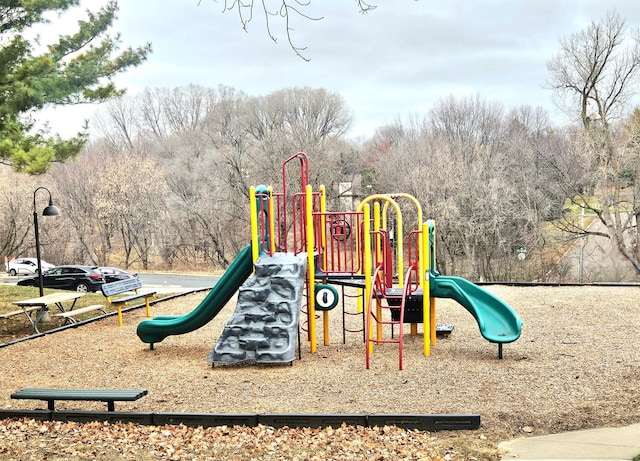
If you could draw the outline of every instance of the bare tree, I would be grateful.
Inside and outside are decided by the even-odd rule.
[[[102,137],[103,143],[107,144],[112,152],[118,152],[124,150],[131,150],[135,148],[137,143],[139,118],[136,105],[133,98],[122,96],[121,97],[113,99],[106,103],[94,118],[94,123],[100,136]]]
[[[256,13],[264,15],[266,25],[266,30],[268,35],[274,42],[278,42],[278,37],[273,31],[273,24],[274,20],[281,20],[284,25],[286,39],[295,54],[306,61],[310,61],[301,53],[307,49],[299,46],[294,43],[292,34],[295,30],[293,23],[296,19],[320,21],[322,16],[315,16],[307,12],[307,8],[311,6],[311,0],[278,0],[274,2],[261,1],[256,4],[255,0],[224,0],[223,12],[230,11],[234,11],[238,14],[243,30],[248,31],[249,24],[253,19]],[[356,0],[357,7],[362,14],[366,13],[375,9],[377,7],[362,0]]]
[[[108,150],[98,145],[88,146],[83,154],[75,162],[55,166],[50,173],[52,178],[57,185],[57,189],[60,197],[60,208],[64,210],[64,218],[74,229],[74,239],[73,254],[68,258],[77,263],[83,263],[106,266],[114,244],[114,237],[117,233],[117,226],[115,226],[110,214],[104,213],[104,209],[98,197],[98,193],[103,176],[96,173],[96,165],[102,165],[104,160],[108,155]]]
[[[30,198],[36,186],[28,177],[18,176],[7,166],[2,166],[0,170],[0,212],[4,218],[0,222],[0,251],[3,256],[27,256],[26,252],[30,251],[34,243],[31,231],[31,222],[32,210]]]
[[[559,98],[559,102],[582,126],[583,136],[575,138],[579,149],[583,150],[591,167],[591,181],[593,189],[587,191],[574,188],[569,197],[578,206],[583,207],[596,217],[604,226],[605,232],[577,228],[569,216],[565,220],[565,229],[579,233],[593,233],[609,238],[613,246],[634,268],[640,275],[640,248],[635,243],[638,239],[637,235],[636,218],[640,211],[640,202],[631,201],[621,174],[625,164],[624,157],[627,152],[627,141],[615,123],[628,114],[631,97],[636,94],[640,64],[640,29],[628,29],[624,19],[616,12],[610,12],[600,21],[594,21],[585,29],[560,40],[560,51],[548,64],[550,86]]]
[[[516,249],[525,246],[532,255],[540,244],[536,238],[540,223],[549,216],[553,207],[561,203],[556,194],[547,194],[542,187],[551,170],[544,166],[538,146],[554,145],[545,139],[554,135],[549,132],[549,118],[541,109],[519,108],[506,115],[500,105],[477,97],[460,100],[450,97],[441,101],[428,116],[394,124],[378,132],[375,143],[367,147],[364,157],[369,159],[365,167],[375,169],[373,174],[368,173],[377,192],[406,192],[416,197],[423,205],[424,219],[435,218],[438,228],[438,268],[444,272],[489,280],[514,279],[521,275],[522,266],[517,259]]]
[[[168,128],[163,108],[163,103],[162,99],[158,94],[159,89],[153,90],[146,88],[139,96],[137,102],[140,106],[141,119],[140,122],[143,132],[157,140],[162,139],[168,136]]]
[[[71,257],[74,261],[103,265],[113,264],[115,259],[126,268],[137,262],[146,270],[153,255],[156,230],[165,221],[166,187],[164,172],[151,158],[122,152],[113,153],[98,144],[93,144],[72,164],[57,165],[50,174],[57,184],[60,205],[66,222],[70,223],[74,230],[76,251]],[[97,174],[95,165],[101,165]]]
[[[334,172],[339,161],[336,143],[347,131],[352,121],[352,114],[341,96],[323,89],[315,89],[304,87],[282,89],[252,101],[252,114],[248,128],[255,144],[257,155],[254,160],[260,165],[263,172],[267,172],[268,178],[275,180],[279,176],[282,162],[296,151],[304,151],[312,156],[316,171],[325,171],[317,177],[318,182],[328,185],[330,181],[323,164],[330,164],[329,169]]]

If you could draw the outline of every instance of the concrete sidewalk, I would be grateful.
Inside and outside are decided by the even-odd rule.
[[[499,447],[504,454],[501,459],[536,460],[630,460],[640,454],[640,423],[625,427],[596,429],[575,431],[551,435],[516,439],[500,443]]]

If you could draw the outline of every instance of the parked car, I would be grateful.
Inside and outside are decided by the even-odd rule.
[[[105,279],[103,275],[96,266],[64,265],[66,266],[56,266],[43,273],[43,287],[82,292],[96,292],[100,290],[100,286],[105,283]],[[18,281],[17,285],[24,286],[39,286],[38,274],[24,278]]]
[[[7,266],[7,271],[11,276],[15,276],[19,274],[37,274],[38,270],[37,263],[37,258],[16,258],[8,261]],[[43,272],[54,267],[54,265],[47,262],[41,260],[41,265]]]
[[[113,267],[98,267],[98,269],[103,275],[107,284],[116,281],[129,279],[137,277],[137,275],[121,269]]]

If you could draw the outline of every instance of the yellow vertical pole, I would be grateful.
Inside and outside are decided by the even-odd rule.
[[[259,236],[258,224],[257,207],[257,200],[255,187],[250,187],[250,213],[251,233],[252,253],[252,257],[254,262],[258,260],[259,254],[259,242],[258,244]]]
[[[269,221],[268,223],[269,227],[270,241],[269,243],[270,247],[270,251],[272,254],[275,253],[276,246],[275,245],[275,220],[274,207],[273,192],[273,188],[269,186],[269,203],[268,201],[269,218],[268,216]]]
[[[436,299],[430,296],[430,309],[431,331],[431,344],[436,345],[437,338],[436,329]],[[431,225],[433,228],[433,242],[428,243],[433,245],[433,260],[429,259],[429,267],[436,267],[436,233],[435,222],[431,220]]]
[[[322,312],[323,316],[323,323],[324,333],[323,337],[324,341],[324,345],[327,346],[330,344],[329,325],[329,313],[328,311],[324,311]]]
[[[397,265],[398,279],[401,287],[404,283],[404,269],[403,236],[403,220],[402,215],[398,206],[396,205],[397,212],[396,223],[396,234],[397,256]]]
[[[326,223],[326,190],[324,185],[319,186],[320,194],[320,221],[319,225],[320,229],[321,250],[323,261],[323,265],[326,271],[327,265],[327,246]],[[329,311],[323,311],[323,329],[324,333],[323,337],[325,346],[330,344],[329,323]]]
[[[395,231],[396,237],[396,265],[397,269],[399,286],[401,287],[404,285],[403,252],[403,225],[401,212],[399,207],[392,196],[387,196],[383,210],[383,226],[386,226],[387,220],[387,211],[388,205],[392,204],[394,206],[396,213],[396,227]],[[421,216],[421,209],[418,207],[418,215]]]
[[[320,188],[320,219],[321,245],[323,257],[323,264],[326,269],[327,265],[327,246],[326,223],[326,193],[325,186],[321,184]]]
[[[316,330],[315,297],[315,278],[314,255],[314,240],[313,217],[313,195],[311,186],[307,185],[305,189],[307,228],[306,227],[307,249],[308,257],[309,293],[308,300],[310,343],[310,349],[311,353],[315,353],[317,349]]]
[[[381,228],[380,218],[381,210],[380,203],[376,201],[373,208],[373,229],[376,233],[374,246],[375,252],[375,257],[376,265],[378,265],[382,259],[383,252],[381,247],[382,245],[382,240],[379,232]],[[377,322],[376,327],[376,335],[377,339],[382,339],[382,323]],[[376,315],[378,319],[382,319],[382,308],[381,304],[377,302],[376,305]]]
[[[380,202],[375,201],[373,205],[373,231],[376,232],[375,238],[375,242],[374,246],[376,253],[375,258],[377,264],[382,258],[381,242],[381,238],[378,232],[381,230],[381,209]]]
[[[430,296],[429,259],[429,227],[427,223],[422,223],[421,241],[419,246],[420,250],[420,277],[423,293],[423,352],[425,356],[430,356],[431,334]]]
[[[361,313],[364,311],[366,303],[365,299],[366,287],[366,282],[365,257],[364,240],[360,238],[360,232],[354,232],[355,236],[357,265],[356,266],[358,269],[360,274],[365,275],[365,287],[362,292],[362,296],[357,298],[357,312]],[[366,221],[363,208],[363,231],[362,235],[364,235],[364,230],[366,227]],[[361,211],[359,206],[357,212]],[[356,219],[360,219],[357,216]]]
[[[419,287],[423,289],[423,329],[425,333],[430,331],[427,324],[424,324],[424,295],[425,285],[424,281],[426,276],[425,272],[424,257],[424,226],[418,221],[418,229],[420,232],[416,242],[418,253],[418,281]],[[410,332],[411,336],[416,336],[418,333],[418,324],[414,323],[411,323],[410,328]],[[419,219],[421,219],[421,210],[418,208]],[[427,336],[424,332],[423,335]]]
[[[364,215],[363,220],[363,249],[365,284],[365,289],[364,302],[366,306],[366,324],[368,328],[366,332],[367,338],[371,339],[373,336],[373,330],[371,322],[371,307],[372,273],[372,265],[371,242],[370,208],[367,203],[363,208]],[[373,342],[369,344],[369,352],[373,353]]]

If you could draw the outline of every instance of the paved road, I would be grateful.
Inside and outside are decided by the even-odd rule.
[[[185,290],[190,290],[206,288],[211,288],[220,278],[209,275],[161,273],[141,273],[139,276],[144,288],[154,289],[160,293],[177,292]],[[15,285],[20,278],[17,276],[10,276],[4,272],[0,272],[0,283],[5,284],[11,284]]]
[[[619,282],[623,281],[638,282],[638,277],[633,268],[612,246],[612,242],[608,238],[590,235],[585,238],[577,238],[574,243],[561,259],[556,269],[561,272],[560,276],[567,281],[581,281],[586,283],[595,282]],[[595,220],[587,229],[593,232],[605,232],[606,230],[603,224]]]
[[[139,277],[142,283],[143,287],[155,290],[159,292],[171,292],[206,288],[210,288],[217,283],[219,278],[208,275],[195,275],[191,274],[187,275],[179,274],[157,273],[140,273]]]

